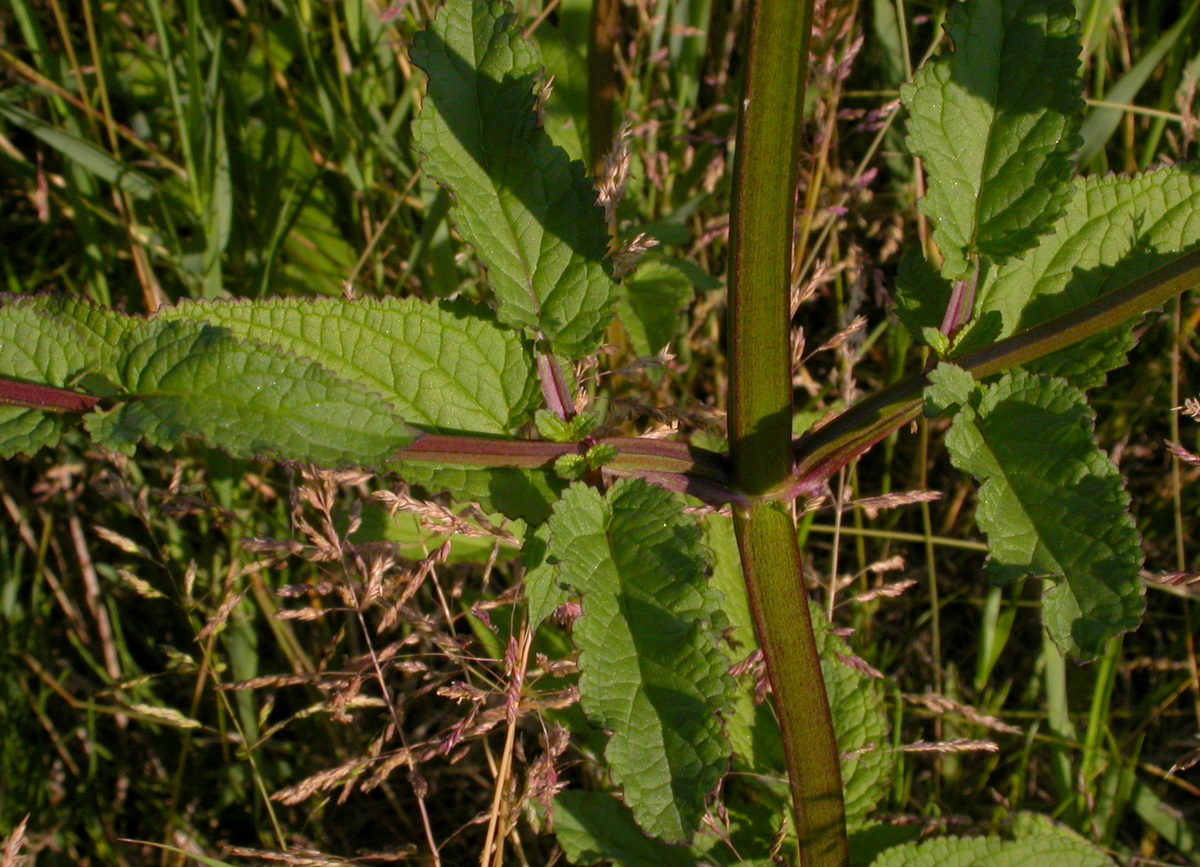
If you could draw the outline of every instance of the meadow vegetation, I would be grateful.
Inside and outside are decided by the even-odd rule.
[[[448,500],[427,476],[243,459],[198,442],[109,452],[73,427],[56,448],[0,462],[0,836],[38,864],[289,863],[550,864],[563,857],[589,864],[584,838],[550,834],[547,812],[558,792],[611,789],[603,733],[584,717],[571,630],[579,609],[572,599],[526,599],[522,584],[544,513],[478,496]],[[0,12],[0,178],[3,290],[17,297],[53,292],[129,314],[151,314],[183,300],[412,298],[455,305],[488,300],[487,273],[450,220],[452,202],[414,146],[414,121],[427,95],[413,41],[437,11],[432,3],[336,2],[15,0]],[[1186,294],[1137,325],[1138,344],[1092,395],[1098,445],[1122,470],[1145,557],[1146,612],[1141,628],[1104,642],[1088,666],[1064,658],[1043,632],[1038,581],[989,585],[974,483],[950,465],[944,420],[919,418],[837,473],[821,499],[796,505],[806,581],[834,631],[818,630],[823,647],[876,694],[888,721],[885,744],[890,771],[873,782],[870,848],[934,833],[1000,832],[1041,813],[1130,864],[1200,864],[1200,673],[1195,646],[1200,483],[1195,300]],[[548,75],[536,104],[552,142],[598,172],[618,270],[640,259],[614,301],[620,317],[561,372],[604,432],[723,446],[729,387],[725,323],[733,140],[741,84],[743,0],[634,0],[620,7],[613,55],[617,147],[589,136],[588,44],[593,7],[583,0],[534,1],[515,10]],[[793,433],[925,367],[929,352],[894,317],[895,285],[907,250],[937,262],[936,235],[916,204],[928,180],[906,145],[900,92],[923,59],[946,50],[946,4],[816,2],[807,76],[792,298]],[[1129,173],[1197,159],[1200,4],[1091,2],[1078,10],[1086,97],[1079,174]],[[720,784],[699,824],[713,863],[737,863],[739,846],[778,834],[775,855],[790,859],[781,757],[755,754],[764,779],[742,764]],[[715,508],[697,501],[717,590],[741,587],[732,526]],[[765,671],[731,637],[726,666],[744,694],[766,694]],[[583,437],[558,425],[569,409],[525,428],[568,443]],[[523,624],[528,607],[556,612],[537,630]],[[587,462],[558,467],[562,476],[599,473]],[[537,403],[536,387],[509,405]]]

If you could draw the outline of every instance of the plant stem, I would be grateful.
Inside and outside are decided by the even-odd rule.
[[[1200,284],[1200,250],[1194,250],[1078,308],[974,352],[950,360],[980,380],[1073,345],[1156,308],[1186,290]],[[779,492],[779,497],[819,495],[829,477],[891,432],[919,417],[926,378],[923,374],[903,380],[854,405],[827,424],[797,440],[794,449],[795,468],[791,487]]]
[[[812,0],[750,0],[743,43],[748,49],[733,172],[729,273],[730,389],[729,431],[734,485],[751,497],[768,497],[789,483],[792,466],[790,439],[792,404],[789,304],[796,180]],[[832,867],[849,863],[838,750],[813,632],[794,522],[783,503],[760,500],[734,510],[735,529],[755,627],[774,693],[790,782],[799,864],[803,867]]]
[[[849,864],[839,753],[816,646],[794,522],[786,506],[782,502],[759,501],[749,506],[734,508],[734,524],[758,640],[764,655],[782,734],[799,849],[799,864],[806,867]]]
[[[616,65],[616,38],[620,25],[619,15],[620,7],[619,0],[593,0],[588,51],[588,134],[590,167],[595,178],[600,176],[614,137],[614,108],[617,90]]]

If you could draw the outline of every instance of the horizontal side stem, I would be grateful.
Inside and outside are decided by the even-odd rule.
[[[1156,308],[1187,289],[1200,285],[1200,250],[1192,251],[1074,310],[974,352],[950,360],[980,380],[1066,348]],[[856,404],[819,429],[796,440],[793,445],[794,470],[791,484],[783,494],[789,497],[819,495],[827,479],[893,431],[918,418],[927,377],[923,373],[900,382]]]

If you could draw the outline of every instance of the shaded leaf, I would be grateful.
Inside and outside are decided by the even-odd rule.
[[[612,862],[623,867],[695,867],[695,854],[687,847],[669,844],[647,836],[638,826],[629,807],[609,793],[566,791],[556,797],[554,803],[556,836],[568,860],[576,864],[593,864],[601,862]]]
[[[671,260],[664,258],[648,258],[641,262],[636,272],[624,280],[619,289],[620,297],[617,308],[619,316],[636,354],[641,357],[654,356],[678,337],[681,329],[682,315],[694,297],[695,290],[689,276]]]
[[[524,520],[533,527],[544,522],[550,517],[551,507],[567,484],[549,471],[499,467],[494,468],[473,466],[443,465],[417,461],[401,461],[387,463],[383,469],[396,474],[428,495],[447,493],[457,501],[479,503],[485,511],[503,513],[507,518]]]
[[[848,822],[852,827],[866,818],[886,793],[894,771],[895,757],[888,749],[888,727],[879,688],[871,678],[837,658],[853,653],[844,641],[832,633],[828,618],[816,605],[810,608],[839,751],[843,754],[841,766]],[[706,539],[714,554],[715,566],[710,584],[724,596],[723,608],[729,622],[727,633],[737,645],[734,649],[722,644],[731,664],[740,662],[758,647],[731,519],[710,515],[705,522]],[[753,684],[747,679],[738,683],[732,711],[727,715],[726,729],[735,752],[735,766],[760,775],[765,767],[781,775],[786,774],[781,737],[776,719],[768,706],[753,705]]]

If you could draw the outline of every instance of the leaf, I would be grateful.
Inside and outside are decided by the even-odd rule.
[[[914,245],[907,248],[901,256],[896,277],[894,313],[917,341],[925,343],[924,330],[928,328],[936,329],[940,327],[952,294],[952,286],[922,254],[919,247]]]
[[[693,299],[695,292],[691,278],[671,260],[662,257],[643,260],[634,274],[624,280],[619,289],[620,295],[617,310],[635,352],[639,357],[648,357],[656,355],[679,336],[682,316]]]
[[[976,382],[970,373],[955,365],[947,363],[939,363],[928,375],[929,384],[923,392],[925,415],[932,418],[941,415],[945,415],[965,404],[976,392]]]
[[[0,304],[0,376],[20,381],[63,388],[71,387],[76,380],[90,373],[103,378],[112,375],[119,338],[133,322],[114,313],[62,296],[5,297]],[[0,457],[10,457],[18,453],[32,454],[42,448],[56,445],[64,431],[75,424],[73,416],[14,406],[0,405]]]
[[[647,836],[638,827],[630,808],[609,793],[563,791],[554,799],[555,834],[568,860],[576,864],[593,864],[601,862],[612,862],[623,867],[695,867],[696,857],[689,848],[665,843]]]
[[[1172,167],[1131,177],[1093,177],[1076,181],[1078,191],[1050,236],[1021,260],[993,269],[980,284],[976,304],[977,317],[996,310],[1002,318],[1001,338],[1068,312],[1166,263],[1200,242],[1200,176],[1195,171]],[[1027,367],[1065,378],[1078,387],[1088,388],[1103,382],[1106,372],[1122,363],[1133,342],[1133,321],[1084,343],[1052,355]]]
[[[1000,262],[1029,250],[1051,227],[1071,197],[1072,154],[1077,148],[1081,94],[1078,25],[1067,0],[977,0],[955,5],[948,14],[946,27],[955,49],[924,66],[901,92],[910,113],[908,144],[913,153],[925,159],[930,188],[920,207],[936,226],[935,239],[945,258],[942,273],[950,279],[966,279],[972,272],[971,260],[978,256]]]
[[[574,360],[595,350],[611,318],[616,290],[603,262],[608,248],[607,227],[581,163],[571,163],[563,150],[553,145],[535,117],[533,89],[540,64],[507,3],[484,0],[450,0],[436,15],[430,27],[415,36],[411,56],[429,77],[427,99],[412,131],[426,171],[453,194],[455,224],[488,269],[488,278],[496,296],[499,321],[509,326],[533,328],[548,337],[554,350]]]
[[[532,527],[549,519],[552,505],[567,484],[548,471],[500,467],[495,468],[472,466],[444,465],[415,461],[398,461],[387,464],[382,468],[397,475],[430,495],[448,493],[456,501],[478,503],[486,512],[499,512],[512,519],[524,520]]]
[[[898,846],[887,850],[871,863],[871,867],[1026,867],[1030,865],[1053,865],[1057,867],[1114,867],[1114,862],[1101,850],[1081,838],[1069,833],[1044,832],[1024,835],[1014,840],[1006,840],[996,837],[946,837]]]
[[[566,490],[549,522],[549,561],[556,565],[557,580],[581,594],[582,615],[574,627],[574,642],[579,649],[581,702],[590,717],[611,734],[605,755],[614,780],[643,830],[670,842],[689,841],[703,816],[705,799],[724,775],[730,751],[719,720],[732,684],[725,670],[727,664],[717,645],[723,623],[718,598],[705,581],[706,558],[698,528],[669,493],[638,479],[615,483],[606,497],[581,484]]]
[[[347,302],[337,299],[276,299],[260,302],[188,304],[165,309],[157,315],[166,320],[204,321],[228,329],[234,336],[283,349],[314,361],[341,379],[352,381],[381,396],[409,423],[432,431],[506,435],[530,419],[538,392],[531,349],[519,335],[498,326],[487,309],[467,303],[428,304],[417,299],[388,299]]]
[[[274,455],[326,465],[378,465],[416,437],[418,432],[403,423],[388,404],[354,384],[339,379],[315,362],[258,344],[238,340],[223,329],[203,324],[154,319],[137,323],[128,336],[127,349],[117,363],[116,377],[125,398],[113,410],[86,415],[85,425],[100,445],[129,454],[140,440],[169,449],[187,437],[197,437],[239,456]]]
[[[0,102],[0,115],[15,125],[31,133],[66,158],[91,174],[122,189],[136,199],[145,201],[155,194],[155,185],[149,178],[116,159],[110,154],[90,142],[51,125],[34,115],[16,106]]]
[[[981,480],[976,519],[989,538],[989,572],[1002,583],[1027,575],[1048,577],[1058,582],[1043,599],[1043,618],[1055,643],[1066,654],[1087,658],[1096,656],[1109,638],[1138,626],[1145,603],[1139,574],[1142,558],[1138,536],[1128,512],[1129,500],[1115,466],[1093,443],[1093,416],[1081,392],[1062,382],[1018,371],[1004,376],[994,385],[984,387],[977,407],[965,406],[955,418],[945,441],[954,465]]]
[[[828,619],[817,606],[809,604],[839,750],[843,755],[841,766],[848,823],[853,826],[864,820],[886,793],[894,771],[894,756],[888,749],[888,726],[879,689],[870,677],[839,659],[852,653],[848,645],[831,631]],[[711,584],[724,596],[723,608],[729,621],[727,632],[737,647],[723,646],[731,664],[741,662],[758,647],[731,520],[711,515],[705,522],[706,538],[713,551],[715,563]],[[739,681],[733,708],[727,719],[727,732],[736,754],[735,766],[760,775],[765,768],[785,774],[782,743],[777,722],[769,707],[753,705],[753,683]]]

